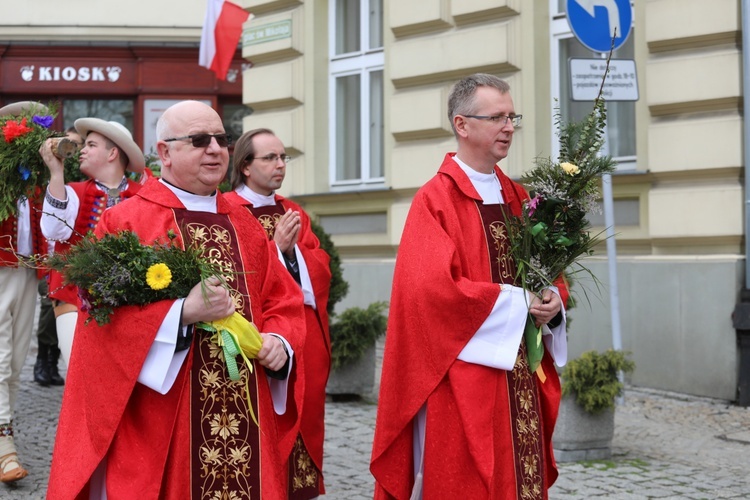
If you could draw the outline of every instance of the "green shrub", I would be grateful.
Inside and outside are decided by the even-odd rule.
[[[618,378],[618,372],[631,373],[635,368],[635,363],[627,358],[630,353],[610,349],[603,353],[599,353],[594,350],[585,352],[577,359],[569,361],[563,369],[561,374],[563,395],[575,395],[577,403],[586,411],[593,414],[598,413],[606,409],[614,407],[615,398],[621,394],[623,385]]]
[[[344,298],[348,292],[349,286],[348,282],[344,280],[341,265],[341,261],[338,252],[329,236],[318,223],[311,219],[312,230],[318,238],[320,242],[321,248],[327,252],[330,258],[331,284],[327,309],[330,318],[334,317],[334,305]]]
[[[334,306],[345,297],[349,289],[349,284],[343,277],[341,259],[330,237],[319,224],[311,220],[312,229],[320,241],[321,248],[327,252],[330,257],[331,283],[327,308],[329,316],[332,362],[332,368],[336,369],[353,363],[360,359],[364,352],[376,342],[377,338],[384,334],[386,329],[387,319],[383,313],[388,306],[387,302],[376,302],[371,304],[365,309],[354,307],[347,309],[338,315],[334,313]]]
[[[373,302],[365,309],[354,307],[347,309],[337,316],[336,322],[331,324],[330,331],[332,355],[332,368],[336,369],[357,361],[368,348],[374,345],[377,339],[385,333],[387,321],[384,311],[388,306],[388,302]]]

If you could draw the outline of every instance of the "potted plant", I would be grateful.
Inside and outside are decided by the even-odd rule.
[[[614,418],[615,400],[622,392],[623,386],[618,373],[631,373],[635,367],[634,362],[628,359],[629,353],[610,349],[602,353],[591,350],[583,353],[579,358],[569,361],[562,371],[562,398],[558,418],[553,437],[553,443],[556,460],[560,462],[599,459],[607,459],[611,457],[611,443],[614,433]]]
[[[338,314],[334,313],[334,306],[347,294],[349,285],[344,279],[339,254],[330,237],[318,223],[311,221],[313,231],[319,239],[321,247],[329,254],[332,277],[327,309],[329,316],[329,322],[331,345],[331,372],[326,391],[330,395],[341,398],[356,396],[374,397],[376,370],[376,355],[375,344],[378,338],[385,333],[387,319],[384,313],[387,307],[387,302],[377,302],[370,304],[367,308],[351,307]]]

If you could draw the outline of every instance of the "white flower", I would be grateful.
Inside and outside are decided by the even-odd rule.
[[[571,175],[571,176],[576,174],[580,171],[579,167],[571,163],[565,162],[564,162],[560,164],[560,166],[567,174]]]

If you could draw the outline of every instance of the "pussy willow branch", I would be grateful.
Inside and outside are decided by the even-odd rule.
[[[63,223],[67,227],[75,234],[81,237],[84,237],[84,235],[77,231],[67,223],[67,221],[53,213],[46,212],[43,210],[32,207],[33,210],[42,214],[43,215],[47,215],[52,217]],[[56,239],[51,241],[57,241]]]
[[[594,109],[597,109],[600,100],[603,92],[603,88],[609,71],[610,63],[613,54],[615,43],[616,35],[616,27],[615,32],[612,38],[611,47],[606,60],[605,72],[604,73],[597,96],[594,102]]]

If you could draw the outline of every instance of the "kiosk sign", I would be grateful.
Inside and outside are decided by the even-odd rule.
[[[627,39],[632,29],[633,15],[630,0],[567,0],[567,18],[572,31],[578,40],[586,47],[595,52],[609,52],[613,45],[614,37],[614,50],[618,49]]]

